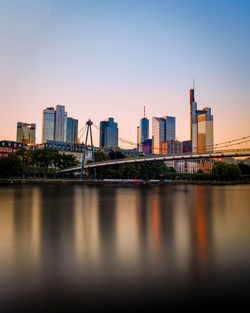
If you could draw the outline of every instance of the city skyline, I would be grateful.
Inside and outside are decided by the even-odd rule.
[[[1,78],[2,94],[0,124],[0,139],[15,140],[17,121],[37,123],[36,141],[41,143],[42,127],[41,111],[46,107],[54,106],[59,103],[65,106],[79,121],[79,130],[90,117],[96,125],[107,116],[113,116],[120,128],[119,137],[136,142],[136,127],[141,117],[142,108],[146,105],[151,128],[151,117],[166,114],[176,117],[176,138],[181,141],[189,139],[189,91],[194,75],[196,82],[196,99],[201,107],[211,107],[214,115],[214,144],[249,135],[248,117],[250,113],[249,75],[250,69],[249,55],[250,49],[249,39],[250,4],[246,1],[229,1],[202,3],[198,1],[181,2],[159,1],[129,1],[125,4],[112,1],[93,2],[85,1],[68,3],[55,1],[37,1],[37,3],[12,1],[4,6],[1,11],[1,30],[0,37],[3,43],[0,60],[3,74]],[[95,129],[93,135],[95,146],[99,141],[99,133]]]

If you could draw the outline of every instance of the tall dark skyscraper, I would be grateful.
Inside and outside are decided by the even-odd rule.
[[[118,126],[116,122],[114,122],[114,118],[111,118],[111,117],[106,120],[100,122],[100,147],[117,147],[118,145]]]
[[[66,140],[67,142],[76,143],[77,143],[78,127],[78,120],[74,119],[75,118],[68,117],[67,119],[67,123]]]
[[[143,146],[145,145],[145,141],[149,139],[149,121],[145,116],[145,106],[144,108],[144,116],[140,121],[140,145],[139,150],[140,152],[144,152]]]
[[[211,108],[203,108],[203,110],[197,110],[197,104],[195,101],[195,94],[194,89],[190,89],[190,136],[192,143],[192,151],[195,152],[199,151],[200,152],[212,151],[213,143],[213,117],[211,114]]]

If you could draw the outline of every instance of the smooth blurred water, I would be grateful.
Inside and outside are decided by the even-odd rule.
[[[216,311],[216,309],[233,308],[238,312],[245,307],[250,308],[248,297],[250,284],[250,185],[211,186],[201,185],[186,185],[146,187],[92,187],[76,185],[53,185],[29,186],[0,186],[0,312],[7,312],[22,309],[33,312],[46,311],[50,308],[66,305],[91,309],[98,308],[116,308],[149,307],[159,310],[159,306],[172,309],[187,308]]]

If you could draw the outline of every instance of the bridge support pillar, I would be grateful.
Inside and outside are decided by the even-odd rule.
[[[86,137],[84,145],[84,149],[82,162],[81,169],[80,179],[82,180],[83,176],[83,174],[85,163],[85,159],[87,147],[88,135],[90,133],[91,148],[92,154],[92,162],[95,163],[94,154],[93,143],[92,134],[92,130],[91,126],[93,123],[90,119],[86,122],[87,128]],[[96,180],[96,170],[94,167],[94,180]]]

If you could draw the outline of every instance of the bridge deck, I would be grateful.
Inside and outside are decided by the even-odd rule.
[[[115,165],[130,164],[137,163],[154,162],[161,161],[184,160],[210,159],[220,158],[225,157],[239,157],[250,156],[250,148],[245,149],[239,149],[219,151],[213,152],[209,152],[198,154],[197,153],[193,154],[187,153],[188,154],[165,155],[144,156],[140,157],[120,159],[99,162],[86,164],[84,168],[86,169],[90,168],[94,168]],[[78,167],[74,167],[62,170],[59,172],[69,172],[81,170],[81,166],[76,166]]]

